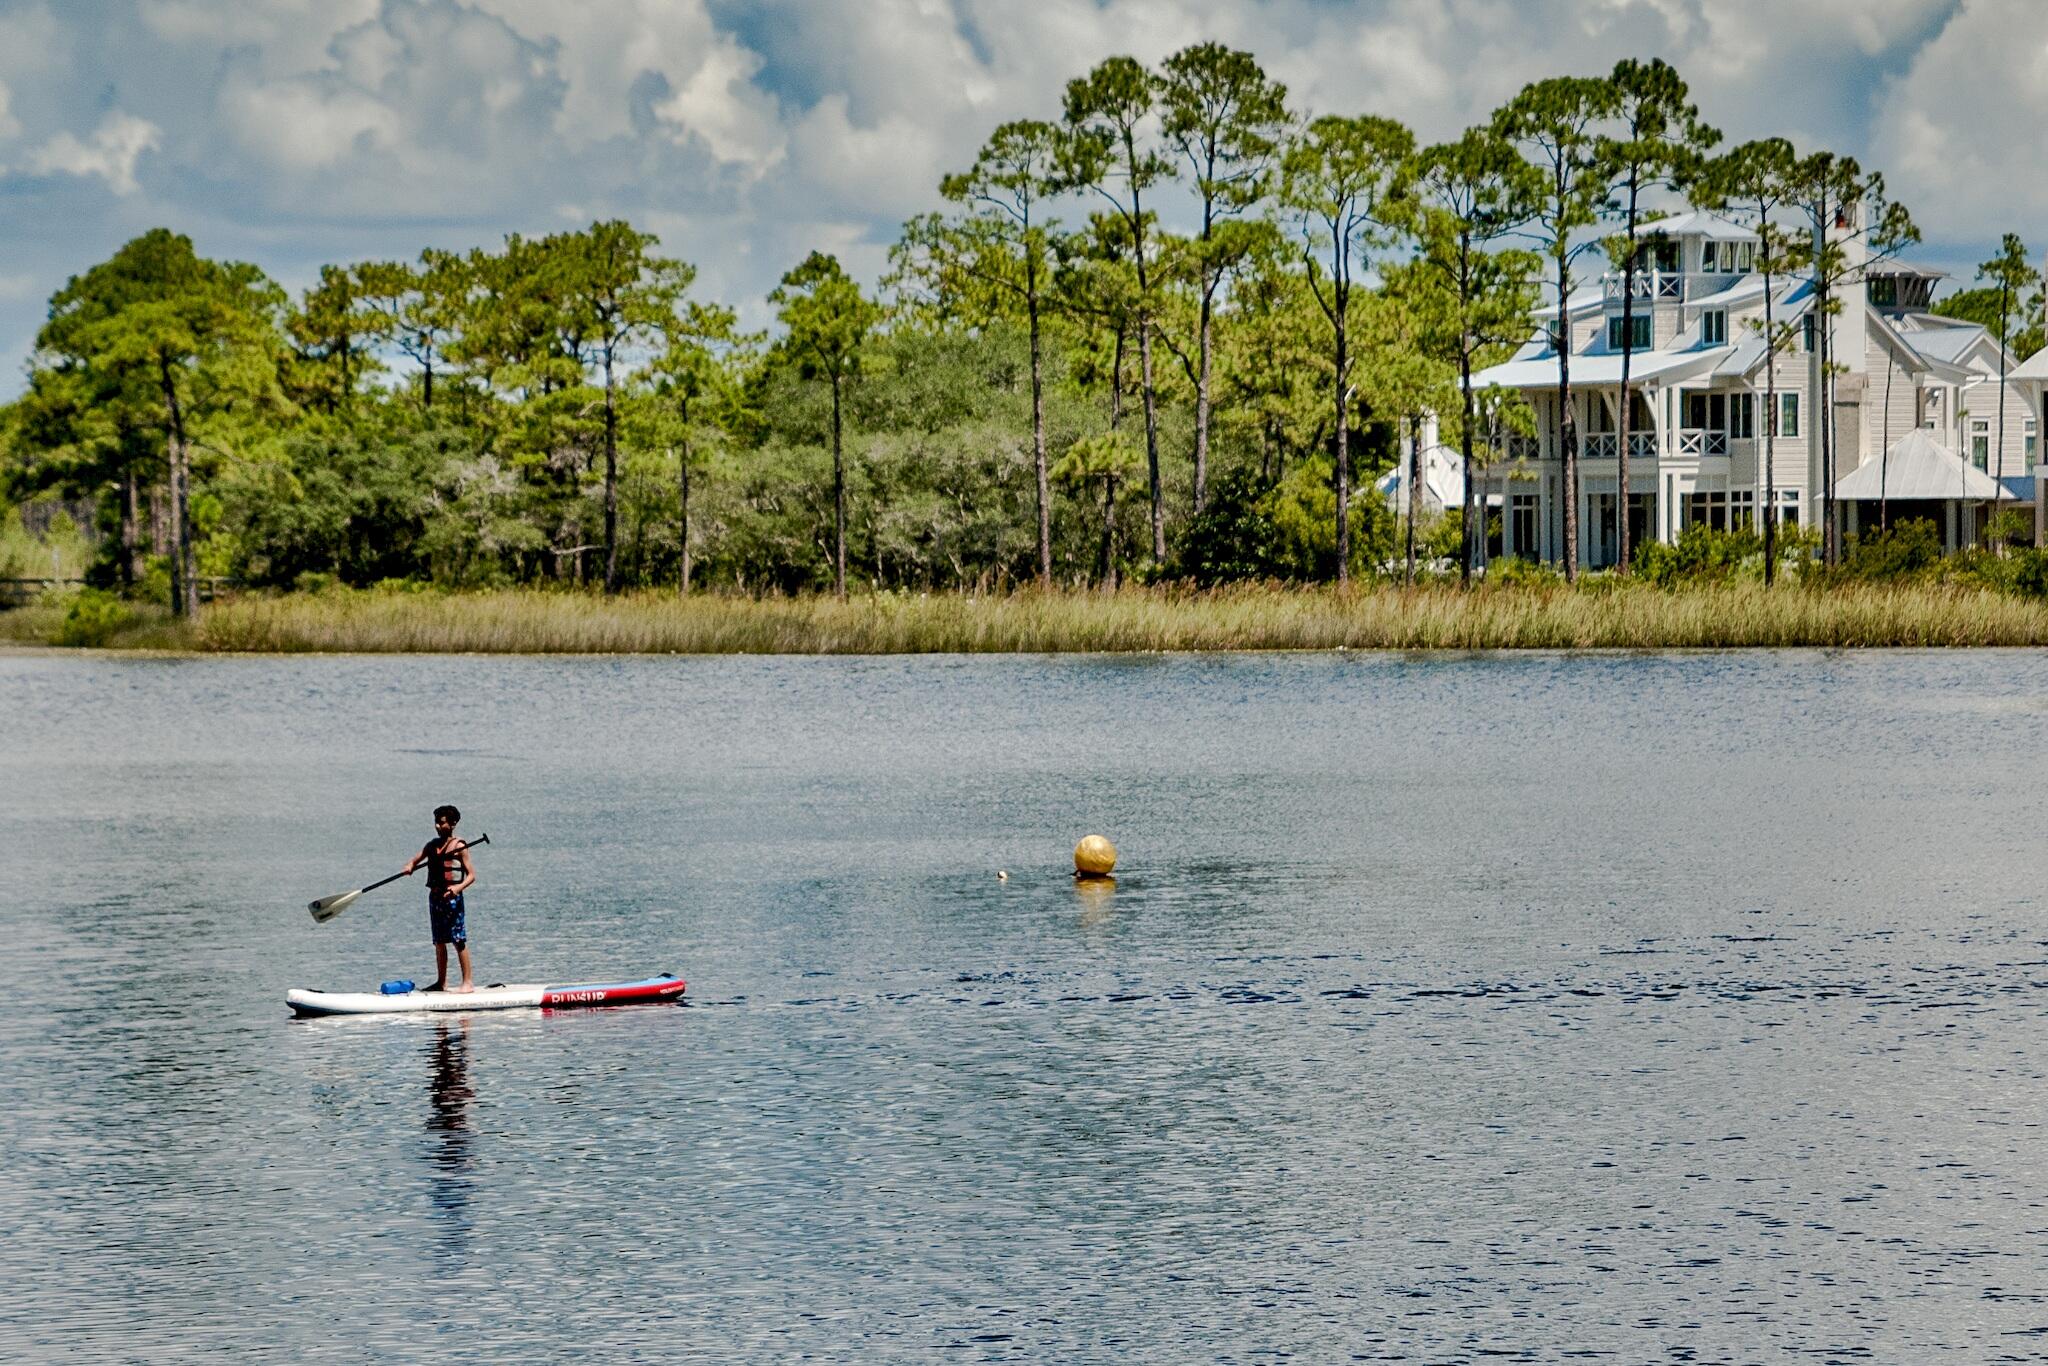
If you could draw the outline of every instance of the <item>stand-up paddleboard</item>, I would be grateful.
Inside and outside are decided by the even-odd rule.
[[[300,988],[287,991],[287,1003],[299,1016],[498,1010],[526,1008],[574,1008],[673,1002],[684,993],[686,982],[672,974],[634,982],[569,985],[504,984],[478,988],[468,993],[420,990],[389,994],[373,992],[337,993]]]

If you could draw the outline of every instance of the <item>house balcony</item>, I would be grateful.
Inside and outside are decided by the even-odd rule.
[[[1726,431],[1708,429],[1687,428],[1680,430],[1678,449],[1681,457],[1728,456],[1732,444]]]
[[[1596,432],[1586,434],[1583,440],[1583,453],[1588,459],[1619,458],[1620,434],[1615,432]],[[1656,433],[1649,431],[1631,431],[1629,435],[1629,450],[1631,458],[1654,458],[1659,454]]]
[[[1637,302],[1679,302],[1725,290],[1737,276],[1727,273],[1636,271],[1628,288]],[[1609,304],[1619,304],[1624,300],[1625,278],[1621,272],[1609,272],[1601,277],[1603,300]]]
[[[1542,457],[1543,452],[1541,439],[1537,435],[1516,433],[1508,433],[1504,439],[1504,454],[1508,459],[1519,460],[1536,460]]]

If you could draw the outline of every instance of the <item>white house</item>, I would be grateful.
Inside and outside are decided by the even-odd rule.
[[[1633,279],[1629,498],[1632,542],[1671,540],[1696,521],[1721,529],[1753,524],[1766,493],[1765,438],[1772,396],[1762,335],[1765,278],[1756,269],[1758,236],[1737,224],[1695,210],[1645,226],[1650,266]],[[1862,465],[1878,461],[1909,433],[1922,432],[1954,463],[1956,496],[1932,505],[1952,546],[1988,517],[1980,485],[1962,476],[1965,461],[2002,483],[2012,502],[2032,505],[2041,414],[2018,373],[2008,385],[2004,444],[1995,438],[2000,346],[1986,329],[1929,312],[1938,272],[1890,261],[1870,264],[1858,282],[1836,288],[1843,307],[1831,321],[1837,445],[1834,471],[1848,529],[1874,523],[1878,511],[1859,502],[1864,481],[1841,487]],[[1536,337],[1510,360],[1475,375],[1475,383],[1517,390],[1537,414],[1537,434],[1504,438],[1502,457],[1478,473],[1476,493],[1499,523],[1487,537],[1487,552],[1555,561],[1562,548],[1562,478],[1553,308],[1545,308]],[[1618,555],[1618,452],[1624,280],[1612,271],[1571,298],[1570,377],[1580,448],[1580,563],[1589,569],[1611,565]],[[1793,326],[1792,347],[1776,359],[1776,438],[1771,480],[1782,524],[1809,524],[1821,509],[1821,454],[1812,419],[1824,390],[1814,331],[1819,322],[1809,279],[1773,276],[1772,319]]]

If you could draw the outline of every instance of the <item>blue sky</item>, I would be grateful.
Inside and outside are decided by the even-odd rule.
[[[413,256],[425,245],[462,248],[622,215],[661,234],[666,250],[699,266],[700,290],[761,320],[774,279],[813,247],[834,251],[872,280],[902,219],[935,206],[938,177],[968,164],[988,131],[1005,118],[1055,115],[1063,82],[1116,51],[1150,60],[1209,38],[1253,51],[1307,112],[1393,114],[1429,140],[1454,134],[1536,76],[1604,71],[1621,55],[1664,55],[1688,77],[1706,116],[1735,139],[1773,133],[1854,153],[1883,172],[1928,234],[1921,258],[1965,274],[2008,229],[2048,248],[2048,16],[2037,0],[856,0],[0,0],[0,393],[11,393],[49,293],[131,236],[157,224],[188,232],[207,255],[254,261],[295,289],[327,261]]]

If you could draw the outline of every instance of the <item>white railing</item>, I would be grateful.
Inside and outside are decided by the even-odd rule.
[[[1588,458],[1618,458],[1621,437],[1615,432],[1587,433],[1583,440],[1583,454]],[[1654,458],[1658,453],[1657,438],[1653,431],[1634,430],[1629,433],[1628,446],[1631,458]]]
[[[1691,290],[1690,281],[1698,277],[1686,274],[1639,270],[1627,278],[1633,298],[1639,301],[1681,301],[1689,296]],[[1607,302],[1621,302],[1624,297],[1624,275],[1618,271],[1602,275],[1603,300]]]
[[[1729,452],[1728,437],[1726,431],[1702,429],[1681,429],[1679,448],[1681,455],[1698,456],[1726,456]]]
[[[1512,433],[1505,436],[1505,455],[1511,459],[1537,459],[1541,457],[1541,439],[1535,435]]]

